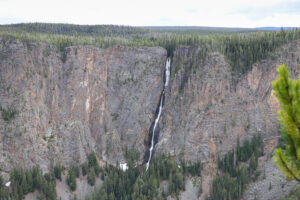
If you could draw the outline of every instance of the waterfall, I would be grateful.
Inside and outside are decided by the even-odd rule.
[[[167,58],[165,70],[165,73],[164,84],[162,92],[160,99],[159,107],[157,115],[155,119],[155,120],[152,132],[151,142],[151,146],[149,150],[149,157],[146,166],[146,171],[148,170],[149,166],[152,156],[155,143],[155,140],[154,142],[156,128],[158,127],[159,121],[162,111],[164,98],[165,96],[165,87],[169,86],[168,85],[169,80],[170,76],[170,65],[171,61],[170,58]]]
[[[169,80],[170,76],[170,67],[171,61],[170,63],[170,58],[168,58],[166,63],[165,76],[165,80],[164,87],[167,87],[168,85]]]

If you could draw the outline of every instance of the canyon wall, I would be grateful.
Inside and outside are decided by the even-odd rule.
[[[134,147],[141,152],[145,151],[145,139],[155,111],[162,87],[163,79],[163,74],[166,58],[166,51],[158,47],[149,48],[127,47],[118,46],[105,49],[90,47],[68,47],[64,53],[57,52],[55,47],[42,44],[24,44],[18,41],[6,41],[0,40],[0,85],[0,105],[7,110],[14,110],[18,112],[14,119],[7,121],[1,116],[0,121],[0,146],[1,150],[0,167],[2,171],[8,171],[16,166],[30,167],[39,164],[46,172],[51,163],[61,162],[65,166],[72,164],[79,164],[85,161],[88,154],[92,151],[96,152],[99,159],[113,163],[117,161],[122,161],[125,148]],[[65,56],[65,62],[62,62],[61,56]]]
[[[6,119],[4,114],[0,115],[0,169],[5,178],[12,167],[21,166],[27,168],[39,164],[44,171],[48,171],[50,165],[59,162],[66,166],[85,162],[89,153],[95,151],[99,160],[114,164],[118,161],[125,161],[124,154],[126,148],[136,148],[140,153],[140,163],[149,143],[149,129],[153,120],[163,86],[164,71],[167,54],[166,50],[160,47],[130,47],[116,46],[105,49],[88,46],[67,47],[64,53],[59,51],[53,46],[37,43],[28,43],[15,40],[5,40],[0,38],[0,104],[3,110],[18,113],[11,119]],[[201,54],[201,46],[180,46],[175,50],[171,65],[171,76],[169,85],[165,90],[165,102],[160,122],[160,134],[155,152],[164,152],[193,161],[200,159],[215,166],[217,155],[221,156],[234,147],[239,136],[241,140],[250,139],[255,133],[261,133],[265,143],[265,150],[268,156],[275,146],[278,133],[277,111],[279,106],[272,90],[271,81],[275,79],[277,66],[282,63],[289,65],[293,79],[298,77],[300,72],[300,40],[279,48],[266,59],[254,64],[248,73],[233,76],[230,63],[220,52],[210,52],[204,58]],[[239,80],[236,84],[233,79]]]

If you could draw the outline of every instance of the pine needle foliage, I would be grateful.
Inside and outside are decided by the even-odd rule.
[[[291,80],[289,74],[288,67],[284,65],[280,65],[278,68],[278,76],[276,80],[272,82],[275,94],[280,103],[281,108],[278,112],[278,118],[280,123],[281,129],[281,136],[284,140],[285,144],[284,148],[277,148],[275,151],[274,161],[285,176],[287,180],[295,180],[300,182],[300,79],[296,80]]]

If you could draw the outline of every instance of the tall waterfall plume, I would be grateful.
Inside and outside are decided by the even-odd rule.
[[[157,128],[158,128],[160,117],[162,113],[162,110],[164,102],[165,93],[165,89],[168,85],[170,77],[170,69],[171,59],[169,58],[167,58],[165,70],[165,73],[164,84],[160,99],[158,110],[154,123],[153,130],[152,128],[151,145],[149,151],[149,156],[148,160],[146,164],[146,171],[148,170],[151,159],[153,155],[153,151],[155,146],[155,133]]]

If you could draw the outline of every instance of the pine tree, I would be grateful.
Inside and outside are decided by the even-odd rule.
[[[30,191],[28,191],[28,186],[26,176],[26,174],[22,171],[21,188],[22,186],[23,190],[23,193],[26,194]]]
[[[28,187],[28,192],[34,192],[33,183],[32,171],[31,170],[26,172],[26,176]]]
[[[280,122],[281,128],[281,137],[286,141],[285,149],[279,148],[276,149],[275,152],[274,160],[277,165],[284,174],[287,180],[296,180],[300,183],[300,80],[291,80],[289,77],[289,72],[287,66],[281,64],[278,68],[278,72],[279,76],[277,78],[272,84],[275,91],[275,94],[278,99],[280,103],[281,108],[278,112],[278,117]]]
[[[88,174],[88,178],[86,179],[88,179],[88,183],[92,186],[96,185],[95,184],[96,178],[94,170],[90,170],[92,171]]]
[[[88,158],[88,163],[89,167],[93,167],[97,165],[97,161],[95,152],[91,152]]]
[[[81,169],[82,167],[82,175],[85,176],[88,172],[89,170],[88,165],[89,164],[86,163],[82,164]]]
[[[67,183],[72,191],[76,190],[76,177],[72,167],[71,167],[69,171],[69,173],[67,179]]]
[[[59,164],[57,164],[54,168],[54,174],[57,179],[61,181],[62,180],[61,176],[62,166]]]

